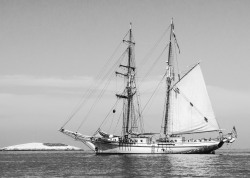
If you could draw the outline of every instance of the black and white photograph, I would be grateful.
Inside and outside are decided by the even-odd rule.
[[[0,0],[0,177],[250,177],[250,128],[250,32],[250,1],[245,0],[94,0]]]

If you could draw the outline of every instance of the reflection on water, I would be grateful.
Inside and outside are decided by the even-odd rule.
[[[148,176],[168,176],[166,175],[173,176],[207,176],[218,175],[216,167],[214,163],[218,160],[219,155],[125,155],[120,158],[118,162],[121,162],[121,166],[119,166],[122,170],[123,175],[133,176],[137,175]]]
[[[121,177],[150,176],[162,177],[163,176],[168,177],[173,176],[177,177],[184,176],[191,177],[195,176],[202,177],[214,176],[233,177],[239,176],[240,177],[250,177],[250,151],[235,151],[233,152],[221,152],[214,155],[213,154],[209,155],[107,155],[105,156],[92,154],[88,154],[81,152],[0,152],[0,177],[9,177],[32,176],[44,177],[55,176],[63,177],[100,176],[116,176]]]

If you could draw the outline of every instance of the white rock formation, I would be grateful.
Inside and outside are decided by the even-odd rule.
[[[28,144],[23,144],[11,146],[5,147],[0,149],[0,150],[7,151],[39,151],[48,150],[46,151],[53,150],[71,150],[83,150],[80,148],[63,144],[59,143],[26,143]]]

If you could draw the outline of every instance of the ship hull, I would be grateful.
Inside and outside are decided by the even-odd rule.
[[[114,143],[96,142],[92,143],[95,145],[95,150],[96,154],[207,154],[214,153],[215,150],[219,148],[223,145],[223,142],[217,141],[212,141],[210,142],[202,142],[196,143],[198,142],[188,143],[172,143],[174,144],[166,143],[142,144],[120,143]]]

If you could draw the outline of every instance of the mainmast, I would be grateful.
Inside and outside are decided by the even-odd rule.
[[[135,73],[134,59],[133,51],[135,43],[133,42],[132,29],[132,23],[130,23],[129,35],[129,39],[128,40],[124,40],[122,41],[128,44],[128,49],[127,47],[128,53],[128,60],[127,65],[120,65],[120,67],[123,67],[127,69],[127,72],[124,74],[117,72],[115,73],[122,75],[127,78],[127,82],[125,90],[123,94],[122,95],[118,94],[116,95],[117,97],[125,99],[124,112],[124,126],[123,124],[124,129],[123,133],[125,136],[129,134],[129,124],[131,124],[131,119],[133,107],[133,95],[136,93],[132,90],[135,89],[134,79]]]
[[[170,90],[174,80],[174,67],[172,55],[172,39],[174,26],[173,22],[173,18],[171,21],[170,33],[169,50],[167,64],[167,72],[166,83],[167,87],[166,98],[165,118],[164,127],[164,134],[167,135],[168,133],[168,125],[170,114],[170,106],[171,108],[170,102],[170,98],[171,92]]]
[[[128,65],[127,72],[128,76],[127,87],[128,104],[127,109],[127,120],[125,129],[125,133],[128,134],[129,130],[129,126],[130,114],[131,110],[130,110],[132,98],[131,85],[132,79],[131,81],[132,77],[131,72],[132,49],[131,42],[132,44],[132,24],[130,23],[129,37],[129,41],[127,42],[129,42],[128,53]]]

